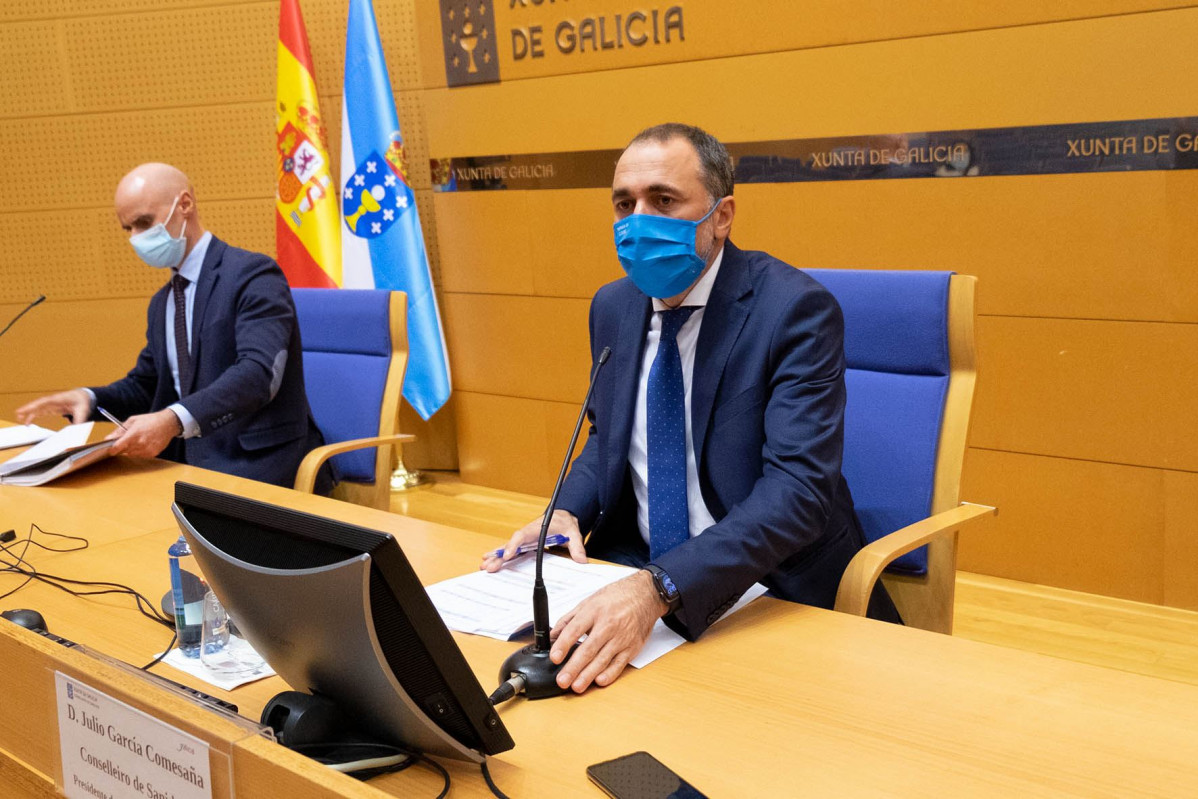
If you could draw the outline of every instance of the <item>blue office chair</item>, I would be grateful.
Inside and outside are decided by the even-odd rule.
[[[996,514],[995,508],[959,502],[959,487],[975,383],[974,302],[976,278],[942,272],[848,270],[804,270],[835,296],[844,312],[847,398],[843,468],[868,544],[850,563],[840,584],[835,609],[864,616],[874,585],[880,576],[908,625],[951,634],[959,530]]]
[[[312,493],[318,469],[329,458],[339,483],[332,493],[335,498],[385,510],[390,509],[390,480],[393,446],[415,437],[398,433],[398,415],[407,360],[406,294],[381,290],[293,289],[302,341],[306,390],[313,416],[327,444],[310,452],[301,463],[294,486],[296,490]]]

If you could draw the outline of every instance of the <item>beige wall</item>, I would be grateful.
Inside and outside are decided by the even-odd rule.
[[[630,10],[638,4],[591,0],[523,7],[508,0],[495,2],[502,84],[446,89],[435,0],[375,0],[442,302],[455,386],[453,406],[422,439],[430,462],[457,460],[468,481],[547,494],[586,384],[586,309],[593,289],[620,274],[612,253],[607,192],[602,189],[431,194],[425,158],[617,148],[644,125],[675,118],[705,126],[729,142],[1198,115],[1198,7],[1146,0],[990,4],[953,1],[684,0],[686,41],[672,45],[511,61],[509,28]],[[1002,506],[998,523],[962,543],[962,567],[986,573],[1198,609],[1198,451],[1193,397],[1198,395],[1198,170],[989,178],[741,186],[734,240],[804,266],[952,269],[979,276],[979,389],[962,496]],[[0,7],[0,151],[10,155],[0,176],[0,319],[42,291],[51,297],[0,342],[0,417],[37,392],[117,377],[131,362],[144,332],[143,303],[159,279],[135,262],[111,220],[110,189],[123,171],[142,159],[168,159],[193,174],[212,229],[240,245],[272,252],[275,3],[63,1]],[[303,1],[331,141],[336,141],[346,0]]]

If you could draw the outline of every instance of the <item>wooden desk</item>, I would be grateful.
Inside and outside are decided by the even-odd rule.
[[[518,746],[490,761],[497,784],[512,797],[600,796],[585,778],[585,765],[645,748],[712,796],[1139,795],[1198,795],[1198,688],[897,627],[778,601],[762,600],[644,670],[627,672],[613,687],[536,703],[515,699],[500,711]],[[166,548],[177,534],[169,509],[176,478],[392,532],[426,584],[470,570],[497,539],[191,468],[118,459],[43,488],[0,487],[0,526],[24,533],[32,521],[49,530],[88,536],[93,546],[83,553],[29,555],[39,568],[66,576],[124,582],[155,598],[167,590]],[[85,672],[86,662],[32,634],[0,624],[0,656],[6,678],[0,710],[0,784],[37,792],[50,787],[58,750],[46,661]],[[364,785],[326,771],[271,743],[230,742],[238,796],[434,796],[439,779],[417,767]],[[43,585],[30,585],[0,604],[0,608],[31,607],[43,612],[52,631],[139,666],[166,644],[166,631],[135,613],[128,598],[77,599]],[[221,740],[232,736],[217,717],[125,677],[130,692],[190,730],[203,730]],[[494,687],[498,666],[513,645],[465,635],[456,637],[485,690]],[[283,683],[275,677],[226,694],[252,719]],[[454,796],[489,796],[476,768],[450,762]],[[155,670],[184,683],[190,678],[160,664]],[[0,576],[0,593],[16,586],[16,576]]]

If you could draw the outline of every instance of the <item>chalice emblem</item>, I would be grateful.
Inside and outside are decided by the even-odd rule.
[[[459,43],[462,49],[465,50],[468,56],[468,68],[467,72],[472,74],[478,72],[474,57],[474,51],[477,46],[479,37],[471,20],[466,20],[463,25],[461,33],[459,37]]]

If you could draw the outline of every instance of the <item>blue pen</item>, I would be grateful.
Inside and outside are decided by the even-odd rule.
[[[546,537],[546,547],[562,545],[567,543],[568,539],[567,535],[557,534],[553,534]],[[536,550],[537,546],[536,542],[520,545],[517,550],[517,555],[528,553]],[[505,550],[501,548],[490,553],[491,557],[503,558]]]

